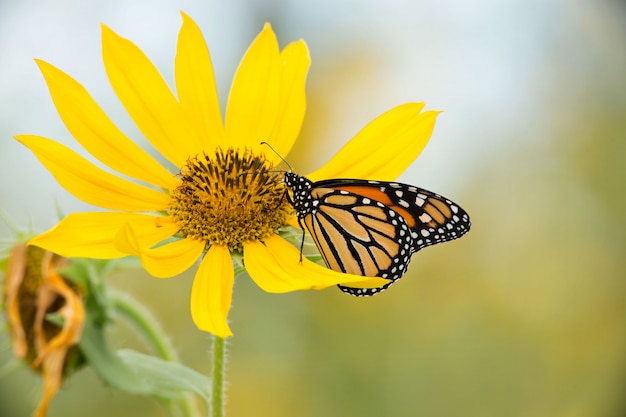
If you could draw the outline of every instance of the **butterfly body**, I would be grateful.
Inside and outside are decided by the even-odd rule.
[[[377,276],[390,280],[384,286],[377,288],[355,288],[338,285],[342,291],[358,296],[374,295],[388,287],[405,273],[413,254],[424,247],[459,238],[470,229],[470,221],[466,212],[447,198],[414,186],[393,182],[347,179],[336,179],[313,182],[292,172],[286,172],[284,176],[285,185],[292,193],[287,198],[294,208],[300,225],[310,233],[327,266],[336,271],[366,276]]]

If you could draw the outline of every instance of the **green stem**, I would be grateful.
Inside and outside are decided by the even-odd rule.
[[[212,388],[210,410],[209,417],[224,417],[224,386],[225,364],[225,339],[213,335],[212,364]]]
[[[179,361],[178,355],[171,342],[160,325],[149,311],[130,296],[115,291],[111,291],[111,299],[114,304],[115,311],[121,315],[140,331],[145,341],[154,351],[160,358],[170,361]]]
[[[164,330],[148,309],[126,294],[115,291],[110,291],[110,298],[113,303],[115,311],[119,314],[131,324],[139,331],[147,345],[162,359],[174,362],[180,362],[178,354]],[[196,401],[190,392],[182,396],[179,402],[181,412],[183,417],[192,417],[200,415]]]

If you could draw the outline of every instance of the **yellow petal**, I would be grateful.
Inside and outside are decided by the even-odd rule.
[[[176,183],[175,177],[116,127],[92,98],[84,87],[64,72],[41,60],[36,60],[44,76],[54,103],[60,116],[68,129],[77,141],[90,153],[99,160],[116,171],[142,181],[170,190]]]
[[[313,181],[335,178],[355,178],[388,181],[393,181],[416,159],[428,142],[433,131],[436,117],[439,112],[433,111],[419,112],[424,108],[424,103],[409,103],[397,107],[383,114],[370,123],[349,142],[329,161],[322,168],[306,176]]]
[[[101,169],[86,160],[70,149],[54,141],[43,137],[31,135],[21,135],[14,137],[30,149],[40,161],[51,173],[63,188],[81,200],[93,205],[113,210],[142,211],[148,211],[163,210],[169,206],[169,196],[163,193],[123,179]]]
[[[234,279],[234,270],[229,250],[226,246],[212,245],[201,262],[193,283],[191,299],[191,313],[194,322],[199,329],[209,332],[219,337],[224,338],[232,335],[227,319],[231,304]]]
[[[186,13],[182,13],[183,24],[179,33],[175,66],[176,87],[181,108],[187,115],[188,119],[198,135],[206,144],[207,151],[211,151],[217,146],[226,147],[225,134],[210,55],[201,32],[195,22]]]
[[[206,244],[201,241],[187,238],[174,241],[175,242],[165,244],[154,249],[148,249],[142,245],[133,226],[129,222],[120,229],[115,238],[116,247],[123,252],[139,256],[142,265],[150,275],[159,278],[167,278],[178,275],[188,269],[195,263],[202,253]]]
[[[258,242],[251,242],[244,245],[244,260],[246,268],[250,276],[265,292],[280,293],[298,290],[313,289],[321,289],[338,284],[360,283],[360,285],[370,285],[374,287],[380,287],[390,281],[380,278],[367,278],[362,276],[340,273],[321,266],[303,257],[301,263],[299,250],[279,236],[275,235],[265,239],[264,243]]]
[[[170,217],[153,216],[134,213],[116,212],[85,212],[71,214],[62,219],[57,225],[48,231],[30,240],[29,244],[40,247],[65,257],[82,257],[100,259],[115,259],[129,255],[129,253],[120,251],[115,245],[115,238],[120,229],[127,224],[132,224],[140,246],[148,248],[172,236],[179,228]]]
[[[269,24],[265,24],[264,28],[251,45],[244,56],[235,75],[228,100],[226,115],[226,128],[229,144],[235,148],[242,148],[247,147],[255,151],[260,150],[260,141],[269,141],[276,122],[280,99],[279,93],[281,74],[280,56],[276,37]]]
[[[280,100],[274,129],[266,140],[281,156],[286,157],[299,135],[306,109],[305,83],[311,61],[306,44],[302,40],[290,44],[283,50],[280,56],[281,61],[281,73]],[[275,162],[280,162],[277,156],[266,152],[267,156],[273,158]]]
[[[110,83],[120,100],[135,123],[149,141],[168,159],[177,167],[183,166],[188,157],[192,157],[202,151],[202,143],[195,130],[191,128],[178,102],[158,71],[142,51],[130,41],[119,36],[106,26],[102,25],[103,60]]]
[[[302,228],[299,223],[297,217],[298,216],[291,214],[293,215],[289,215],[285,221],[285,223],[299,230],[302,230]]]

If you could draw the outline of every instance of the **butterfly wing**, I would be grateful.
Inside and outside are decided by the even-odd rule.
[[[380,202],[400,214],[408,224],[414,241],[412,252],[416,252],[424,247],[456,239],[468,232],[471,226],[469,216],[459,205],[440,195],[418,187],[401,183],[345,179],[327,180],[315,183],[315,187],[329,187],[335,190],[345,191]]]
[[[365,276],[379,276],[390,280],[388,284],[378,288],[356,288],[339,285],[340,290],[358,296],[373,295],[385,289],[403,275],[407,268],[413,253],[424,247],[459,238],[470,229],[470,221],[466,212],[447,198],[420,188],[400,183],[345,179],[317,181],[311,190],[312,202],[318,209],[304,217],[304,224],[313,238],[328,267],[334,270]]]
[[[312,191],[312,196],[316,202],[317,210],[304,217],[304,223],[329,268],[346,273],[367,276],[379,276],[390,280],[389,284],[379,288],[356,288],[340,286],[343,291],[356,295],[372,295],[386,288],[403,274],[409,262],[413,244],[409,227],[403,217],[381,203],[343,190],[315,187]]]

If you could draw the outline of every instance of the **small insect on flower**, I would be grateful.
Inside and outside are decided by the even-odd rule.
[[[354,296],[372,296],[384,290],[401,277],[406,271],[412,255],[424,247],[459,238],[469,231],[471,224],[468,214],[457,204],[442,196],[414,186],[399,183],[353,179],[330,179],[313,182],[292,172],[285,172],[284,181],[292,195],[287,194],[287,199],[295,209],[298,223],[310,233],[328,268],[350,274],[386,278],[389,282],[377,288],[359,288],[343,285],[338,285],[341,290]]]

